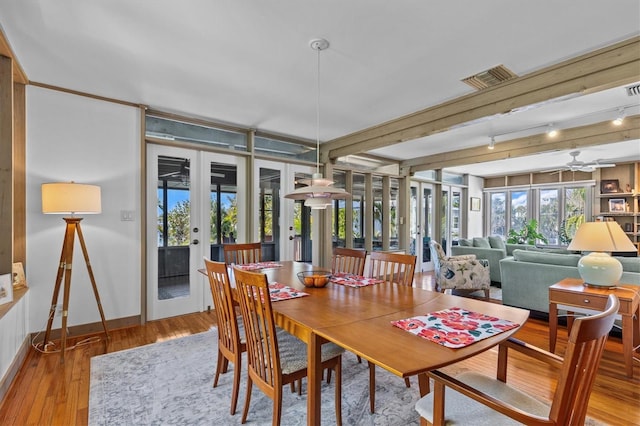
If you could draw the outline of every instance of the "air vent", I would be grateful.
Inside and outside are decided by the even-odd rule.
[[[626,87],[627,95],[630,96],[636,96],[640,95],[640,84],[635,84],[637,85],[634,85]]]
[[[480,90],[497,85],[512,78],[517,77],[517,75],[503,65],[499,65],[490,69],[464,79],[461,81],[478,90]]]

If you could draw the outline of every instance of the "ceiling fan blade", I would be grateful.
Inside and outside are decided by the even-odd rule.
[[[181,174],[180,173],[179,171],[173,171],[175,172],[166,173],[162,175],[159,175],[158,178],[162,178],[169,177],[177,175]]]

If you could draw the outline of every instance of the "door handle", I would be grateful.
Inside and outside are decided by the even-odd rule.
[[[197,245],[199,244],[199,240],[198,239],[194,239],[193,241],[193,245]]]
[[[293,240],[295,238],[293,236],[289,236],[289,240]]]

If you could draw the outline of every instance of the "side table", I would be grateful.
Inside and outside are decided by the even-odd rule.
[[[636,286],[620,284],[614,288],[585,286],[583,280],[574,278],[566,278],[549,287],[549,318],[550,352],[555,352],[557,329],[558,305],[566,309],[577,308],[576,311],[587,313],[599,312],[604,311],[609,294],[614,294],[618,297],[620,304],[618,314],[622,319],[622,338],[626,375],[632,379],[633,371],[634,354],[640,345],[640,288]],[[573,323],[573,315],[567,315],[567,328],[569,334]]]

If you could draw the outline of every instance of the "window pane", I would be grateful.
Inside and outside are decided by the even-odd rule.
[[[346,247],[346,240],[345,242],[346,234],[346,200],[341,199],[339,200],[334,200],[332,219],[332,227],[333,247]],[[334,186],[337,188],[346,189],[346,173],[342,171],[334,171],[333,180],[334,178]]]
[[[146,136],[152,138],[164,139],[182,141],[214,146],[220,148],[226,148],[235,151],[247,151],[247,145],[246,135],[242,133],[219,129],[211,127],[151,116],[147,115],[145,120],[146,122]]]
[[[285,158],[290,158],[300,160],[304,160],[316,163],[316,152],[315,147],[311,147],[306,145],[260,136],[256,136],[254,141],[255,151],[256,153]]]
[[[510,228],[517,231],[522,229],[525,227],[527,220],[527,211],[528,191],[514,191],[510,193],[511,203],[511,221]]]
[[[373,237],[372,235],[373,250],[382,250],[382,226],[385,214],[382,207],[383,196],[382,189],[383,179],[379,176],[372,176],[373,192]]]
[[[577,228],[580,225],[585,221],[586,195],[586,188],[582,187],[575,188],[565,188],[564,219],[561,225],[559,238],[561,244],[569,244],[574,236]]]
[[[399,181],[395,178],[391,178],[390,181],[390,243],[390,249],[399,249],[398,235],[397,212],[398,205],[399,187]]]
[[[364,221],[364,208],[365,210],[364,199],[365,175],[355,173],[352,175],[353,179],[352,204],[353,216],[353,222],[352,226],[353,232],[353,248],[364,248],[364,229],[363,225]]]
[[[555,245],[559,244],[558,234],[560,213],[559,210],[559,191],[556,189],[541,189],[539,192],[539,201],[540,209],[538,222],[539,224],[539,232],[547,238],[549,244]]]
[[[490,230],[489,235],[498,235],[506,237],[506,207],[505,203],[506,199],[506,195],[503,191],[499,193],[492,193],[490,197]]]

